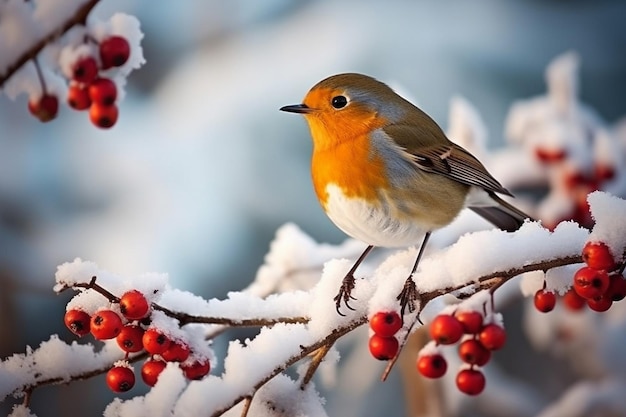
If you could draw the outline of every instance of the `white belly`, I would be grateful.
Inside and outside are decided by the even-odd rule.
[[[374,207],[368,204],[365,200],[347,199],[337,186],[330,184],[326,189],[328,196],[326,203],[326,213],[336,226],[349,236],[373,246],[388,247],[405,247],[420,244],[423,239],[425,232],[437,228],[433,225],[417,225],[415,221],[406,217],[398,218],[391,215],[392,210],[381,207]]]

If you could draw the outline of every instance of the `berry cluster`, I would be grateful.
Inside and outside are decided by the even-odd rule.
[[[586,242],[582,252],[582,257],[586,265],[577,271],[574,276],[572,288],[565,293],[562,298],[565,306],[571,310],[577,311],[587,306],[594,311],[603,312],[609,309],[613,303],[626,298],[626,280],[620,272],[616,270],[617,264],[608,247],[604,242]],[[534,304],[536,309],[542,312],[548,312],[553,310],[556,303],[556,294],[542,289],[534,294]]]
[[[399,352],[399,343],[395,335],[402,327],[402,320],[397,312],[394,311],[390,312],[378,312],[372,316],[369,321],[370,327],[374,333],[369,340],[369,347],[371,355],[379,360],[388,360],[393,358]]]
[[[462,392],[469,395],[478,395],[483,391],[486,382],[483,374],[478,368],[487,364],[491,357],[491,352],[502,348],[506,340],[506,333],[503,327],[495,323],[484,323],[484,317],[480,312],[468,310],[466,311],[457,311],[454,315],[444,314],[438,315],[430,324],[430,335],[434,343],[434,349],[431,343],[421,350],[417,360],[417,370],[424,376],[430,378],[441,378],[446,372],[448,367],[446,359],[437,347],[441,345],[452,345],[458,343],[458,355],[465,364],[458,372],[456,378],[457,388]]]
[[[582,257],[587,266],[583,267],[576,272],[574,276],[573,288],[576,294],[586,301],[588,307],[595,311],[602,312],[608,310],[614,302],[622,300],[626,297],[626,281],[621,273],[615,271],[616,263],[607,245],[603,242],[587,242],[584,247],[582,253]]]
[[[69,84],[67,101],[69,106],[74,109],[80,111],[89,109],[89,116],[92,123],[96,126],[102,128],[109,128],[116,124],[118,118],[117,95],[117,86],[112,79],[105,76],[102,72],[125,65],[130,55],[130,46],[127,40],[121,36],[110,36],[98,44],[98,53],[86,53],[79,56],[70,64],[68,74]],[[57,116],[59,105],[58,96],[45,91],[45,84],[43,84],[44,94],[36,100],[30,99],[28,103],[29,112],[43,122],[50,121]]]
[[[617,176],[616,167],[606,161],[594,161],[594,165],[587,170],[574,169],[565,163],[571,156],[565,147],[547,147],[539,145],[534,148],[534,158],[544,166],[553,168],[558,167],[559,175],[552,175],[550,180],[556,182],[551,185],[552,189],[557,187],[565,192],[571,202],[567,212],[563,213],[559,218],[545,223],[546,227],[552,230],[562,221],[573,220],[585,227],[591,228],[593,224],[587,201],[587,195],[593,191],[605,189],[608,183],[614,180]]]
[[[141,370],[142,379],[148,386],[154,386],[160,374],[166,366],[166,362],[177,362],[185,376],[190,380],[201,379],[210,372],[210,363],[208,358],[193,354],[188,344],[181,340],[174,340],[158,328],[151,326],[151,305],[143,294],[135,289],[123,294],[119,301],[119,308],[120,314],[111,309],[101,309],[91,315],[80,309],[71,309],[66,312],[64,320],[68,329],[78,336],[83,336],[89,333],[97,340],[106,340],[115,338],[119,347],[126,355],[126,359],[118,362],[108,371],[106,379],[110,389],[115,392],[124,392],[129,390],[135,385],[135,377],[132,366],[127,360],[129,354],[144,351],[151,355],[144,363]]]

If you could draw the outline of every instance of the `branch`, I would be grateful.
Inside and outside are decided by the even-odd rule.
[[[43,386],[64,384],[76,381],[85,380],[108,372],[111,368],[111,364],[109,362],[103,366],[95,368],[67,377],[54,377],[40,380],[22,387],[21,391],[26,393],[25,401],[29,401],[35,389]],[[130,355],[125,359],[130,363],[134,363],[147,358],[150,355],[144,351],[137,354]],[[18,390],[13,392],[19,392]]]
[[[313,357],[309,366],[302,380],[300,385],[300,389],[305,389],[308,384],[312,379],[319,366],[324,358],[328,353],[332,347],[335,341],[332,341],[328,344],[324,345],[314,353]]]
[[[54,29],[40,40],[25,51],[13,63],[8,65],[6,71],[0,75],[0,87],[20,68],[32,59],[34,59],[47,45],[60,37],[77,24],[85,24],[87,18],[90,12],[100,0],[89,0],[75,11],[75,13],[59,27]]]
[[[179,321],[181,327],[189,323],[208,324],[223,325],[233,327],[261,327],[266,326],[270,327],[278,323],[285,323],[289,324],[302,323],[307,323],[310,319],[303,317],[289,317],[267,318],[239,319],[233,319],[221,317],[199,316],[171,310],[156,303],[151,303],[152,308],[162,312],[166,315]],[[92,289],[105,297],[111,303],[120,303],[120,298],[103,287],[96,282],[97,277],[93,276],[89,283],[77,283],[70,286],[66,286],[60,289],[59,293],[69,289],[83,288],[86,289]]]
[[[326,346],[331,346],[341,337],[359,327],[367,322],[367,317],[364,316],[344,326],[333,329],[330,334],[321,340],[315,342],[307,346],[301,346],[301,353],[293,356],[285,362],[277,367],[270,373],[256,383],[253,388],[253,391],[258,391],[262,386],[300,360],[319,349],[322,349]],[[209,416],[214,417],[220,416],[242,401],[249,397],[248,392],[234,399],[231,404],[224,408],[215,411]]]
[[[497,287],[509,280],[523,273],[539,270],[547,271],[552,268],[583,262],[580,255],[571,255],[548,260],[544,260],[503,271],[498,271],[478,277],[471,282],[427,292],[420,293],[420,303],[417,307],[420,313],[431,300],[445,294],[454,293],[464,289],[463,296],[471,296],[466,289],[470,288],[472,294],[481,290]],[[314,355],[310,366],[301,382],[301,386],[305,386],[312,378],[324,356],[339,338],[368,322],[368,317],[364,315],[355,317],[350,323],[331,329],[327,335],[321,339],[307,345],[300,346],[300,352],[280,363],[270,372],[255,382],[251,392],[255,392],[276,376],[307,356]],[[153,303],[153,308],[163,312],[168,316],[178,319],[182,325],[190,323],[217,324],[234,327],[251,326],[271,326],[278,323],[297,324],[305,324],[310,321],[310,317],[297,317],[241,319],[236,320],[228,318],[197,316],[170,310],[157,304]],[[85,288],[95,290],[112,302],[119,302],[119,298],[104,288],[97,284],[94,276],[89,283],[78,283],[64,288],[60,291],[70,288]],[[250,389],[229,401],[228,405],[218,410],[213,410],[212,417],[221,415],[242,401],[250,401]],[[71,377],[69,381],[85,379],[106,372],[111,366],[103,368],[96,368]],[[66,379],[52,378],[24,388],[31,390],[37,386],[57,383],[70,382]],[[397,360],[397,356],[389,361],[382,377],[386,378]],[[419,314],[417,314],[406,335],[407,339],[418,319]],[[401,343],[402,348],[406,342],[406,337]],[[135,361],[141,357],[133,357]]]

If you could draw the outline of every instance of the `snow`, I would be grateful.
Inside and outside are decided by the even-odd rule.
[[[626,200],[597,191],[588,195],[588,200],[591,212],[596,222],[595,226],[589,237],[589,241],[600,241],[606,243],[615,259],[620,259],[620,256],[626,247]]]
[[[104,417],[124,416],[125,415],[140,417],[164,417],[171,416],[172,407],[175,400],[187,384],[185,379],[177,365],[169,363],[161,374],[155,386],[144,396],[138,396],[125,401],[116,398],[112,403],[108,405],[104,412]]]
[[[7,416],[10,417],[38,417],[28,409],[28,407],[22,404],[19,404],[14,406],[12,412]]]
[[[278,413],[288,416],[301,417],[313,416],[326,417],[327,414],[323,407],[324,402],[316,391],[313,384],[309,384],[304,390],[300,389],[298,382],[293,380],[285,375],[279,375],[267,384],[262,387],[257,393],[251,405],[250,415],[261,417],[274,417]],[[238,416],[237,410],[233,409],[225,416]]]
[[[106,367],[123,356],[115,341],[106,343],[100,351],[96,352],[91,344],[81,345],[74,342],[69,345],[59,339],[56,335],[52,335],[49,340],[42,342],[38,349],[27,348],[26,354],[15,354],[7,358],[0,363],[0,400],[24,387],[37,384],[38,382],[57,378],[60,382],[69,382],[72,377],[80,375],[87,369]]]
[[[73,65],[80,59],[86,57],[97,57],[97,51],[95,45],[91,44],[82,43],[77,45],[73,45],[69,44],[62,48],[59,57],[59,65],[62,72],[66,78],[70,79],[73,75]]]

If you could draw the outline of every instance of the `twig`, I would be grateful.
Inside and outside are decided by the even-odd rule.
[[[192,323],[208,324],[225,325],[233,327],[251,327],[272,326],[279,323],[286,323],[290,324],[303,323],[307,323],[310,319],[303,317],[279,317],[270,319],[266,318],[240,319],[233,319],[221,317],[213,317],[192,315],[182,312],[177,312],[170,310],[155,303],[151,304],[155,310],[161,311],[170,317],[177,319],[180,323],[181,326]]]
[[[33,387],[24,390],[24,398],[22,403],[25,407],[29,407],[30,406],[31,396],[32,398]]]
[[[100,0],[89,0],[79,7],[73,15],[60,26],[54,29],[25,51],[12,63],[8,65],[4,73],[0,74],[0,87],[20,68],[30,60],[35,58],[47,45],[57,39],[74,26],[80,24],[85,24],[87,18],[90,12]]]
[[[47,86],[38,60],[35,56],[33,59],[33,63],[35,67],[37,75],[41,85],[42,89],[42,96],[46,95],[47,93]]]
[[[71,288],[78,288],[93,289],[107,298],[110,303],[119,303],[120,298],[110,292],[101,286],[96,282],[97,278],[96,276],[93,276],[90,281],[90,282],[86,284],[82,283],[75,284],[71,287],[64,287],[61,291]]]
[[[111,369],[111,364],[107,364],[101,367],[92,369],[75,375],[71,375],[69,378],[65,377],[54,377],[40,380],[32,384],[24,386],[21,391],[25,393],[30,399],[30,397],[35,389],[43,386],[51,385],[55,385],[73,382],[73,381],[84,380],[106,373]],[[145,351],[126,358],[129,363],[133,363],[147,358],[150,355]]]
[[[245,397],[244,402],[243,411],[242,409],[241,417],[247,417],[248,413],[250,409],[253,398],[253,394],[249,396]]]
[[[325,357],[332,347],[335,341],[332,341],[328,344],[323,346],[317,350],[314,354],[310,364],[301,382],[300,387],[301,390],[304,390],[313,377],[319,366]]]
[[[172,318],[178,320],[181,326],[192,323],[207,324],[224,325],[232,327],[259,327],[266,326],[270,327],[276,324],[281,323],[293,324],[298,323],[307,323],[310,319],[303,317],[282,317],[272,318],[232,319],[221,317],[215,317],[191,315],[187,313],[173,311],[156,303],[151,303],[153,309],[160,311]],[[96,282],[97,277],[93,276],[89,283],[79,283],[64,287],[59,292],[77,288],[92,289],[103,295],[110,303],[120,303],[120,298],[101,286]]]

